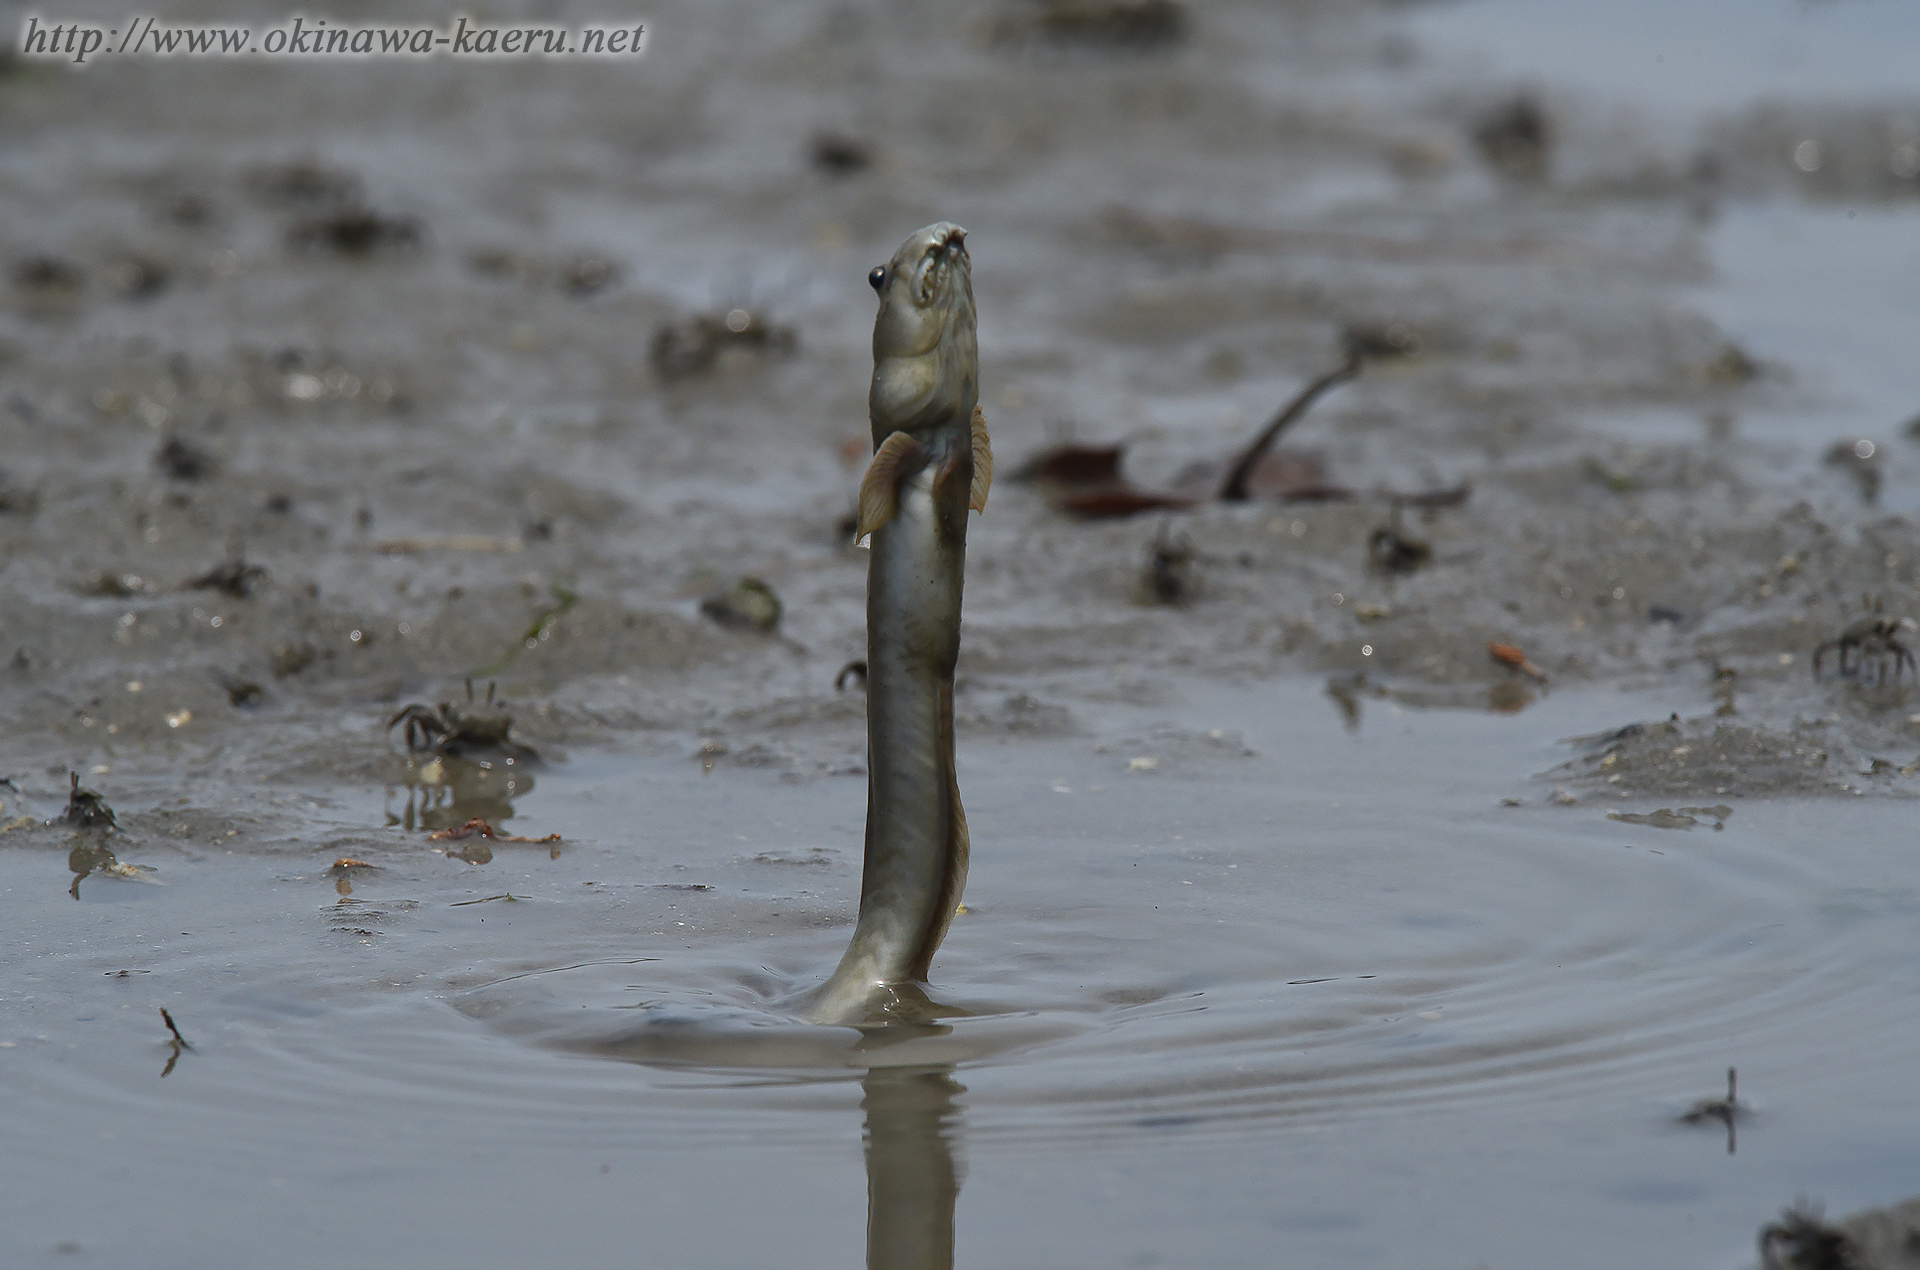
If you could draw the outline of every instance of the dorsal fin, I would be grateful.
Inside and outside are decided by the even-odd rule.
[[[973,511],[982,512],[986,504],[993,474],[993,458],[990,446],[990,438],[981,408],[976,405],[971,418],[972,480],[970,489],[969,506]]]
[[[898,508],[898,485],[905,468],[922,457],[923,449],[907,432],[895,431],[887,436],[876,452],[861,483],[858,499],[855,538],[857,542],[892,519]]]

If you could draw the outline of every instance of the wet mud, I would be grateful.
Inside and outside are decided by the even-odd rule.
[[[1920,378],[1913,374],[1920,99],[1874,80],[1783,89],[1739,59],[1683,90],[1627,58],[1600,80],[1555,59],[1532,19],[1486,4],[665,6],[637,63],[0,61],[0,776],[0,888],[19,946],[0,1026],[18,1082],[97,1137],[152,1111],[131,1152],[149,1161],[181,1132],[187,1177],[217,1178],[347,1107],[532,1172],[569,1165],[563,1132],[629,1095],[636,1106],[583,1133],[602,1156],[519,1250],[620,1248],[604,1162],[676,1195],[744,1176],[770,1215],[707,1246],[696,1223],[660,1235],[688,1264],[857,1262],[861,1176],[901,1265],[1076,1263],[1231,1265],[1274,1245],[1328,1264],[1472,1264],[1578,1228],[1587,1248],[1557,1265],[1698,1259],[1820,1265],[1822,1219],[1778,1215],[1802,1192],[1847,1210],[1910,1195],[1914,1156],[1883,1130],[1917,1111],[1882,1056],[1912,1045],[1908,800],[1920,791]],[[794,1040],[776,1061],[690,1043],[649,1069],[576,1015],[720,1009],[766,1047],[784,994],[831,968],[857,896],[864,783],[864,571],[848,526],[866,454],[872,265],[917,224],[965,224],[981,321],[982,402],[1003,477],[972,527],[955,715],[977,863],[938,986],[973,1015],[925,1024],[890,1063]],[[188,1264],[179,1187],[148,1170],[148,1196],[125,1221],[50,1199],[9,1254],[49,1265],[68,1242],[117,1264]],[[368,1203],[382,1233],[443,1200],[471,1234],[489,1215],[439,1184],[361,1179],[362,1141],[329,1127],[292,1180]],[[1672,1121],[1735,1061],[1756,1108],[1729,1181]],[[1076,1252],[1023,1205],[1110,1144],[1126,1150],[1054,1196],[1068,1215],[1132,1208]],[[1751,22],[1817,52],[1863,39],[1859,12],[1768,7]],[[1496,1198],[1437,1185],[1433,1204],[1352,1198],[1389,1169],[1461,1177],[1488,1167]],[[1828,1087],[1812,1039],[1854,1036],[1849,1078],[1898,1108],[1876,1120]],[[471,1240],[399,1237],[408,1265],[452,1264]],[[1261,443],[1284,403],[1346,364],[1347,378]],[[1550,1139],[1597,1122],[1593,1159],[1569,1164]],[[775,1184],[822,1150],[840,1162],[777,1199]],[[275,1239],[269,1190],[234,1238]],[[1409,1156],[1391,1146],[1384,1108],[1416,1116]],[[1327,1184],[1254,1183],[1315,1159]],[[91,1174],[112,1151],[71,1145],[61,1161]],[[729,1082],[763,1065],[836,1073]],[[141,1222],[169,1252],[137,1263]]]

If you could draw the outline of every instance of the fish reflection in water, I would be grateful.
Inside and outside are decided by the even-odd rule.
[[[513,999],[494,998],[493,1008],[470,996],[467,1008],[513,1028],[527,1025],[560,1050],[687,1070],[768,1070],[803,1073],[809,1083],[825,1068],[861,1068],[864,1151],[868,1185],[867,1264],[870,1270],[949,1270],[954,1263],[955,1207],[964,1171],[958,1156],[965,1087],[952,1077],[957,1062],[1061,1035],[1058,1021],[981,1016],[932,1000],[915,984],[898,985],[875,1004],[867,1022],[853,1027],[806,1024],[776,1012],[677,1007],[655,1001],[644,1006],[645,1020],[612,1038],[600,1022],[567,1038],[555,1038],[553,1027],[578,1028],[580,1009],[571,996],[558,999],[544,1022],[525,1013],[528,978],[517,976],[504,985],[517,990]]]
[[[869,1197],[867,1248],[867,1270],[948,1270],[953,1264],[955,1206],[963,1172],[954,1150],[961,1115],[954,1100],[966,1090],[952,1077],[950,1067],[917,1069],[871,1068],[863,1080],[864,1135]]]

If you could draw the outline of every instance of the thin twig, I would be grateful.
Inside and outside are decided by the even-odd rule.
[[[1285,406],[1233,464],[1217,495],[1221,501],[1247,501],[1249,497],[1248,485],[1252,472],[1282,433],[1302,416],[1320,396],[1330,389],[1357,376],[1361,368],[1361,359],[1350,354],[1340,366],[1309,383]]]

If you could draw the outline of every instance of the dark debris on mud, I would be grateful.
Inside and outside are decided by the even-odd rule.
[[[1911,792],[1904,778],[1920,770],[1920,760],[1903,766],[1864,753],[1835,717],[1799,719],[1783,726],[1733,721],[1712,716],[1683,720],[1677,716],[1665,721],[1629,724],[1614,732],[1572,742],[1584,753],[1545,775],[1572,788],[1639,796],[1714,798],[1790,794]]]

